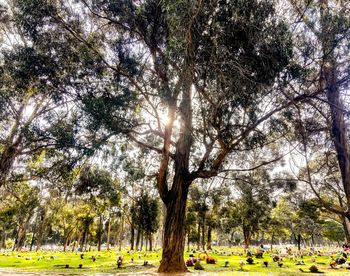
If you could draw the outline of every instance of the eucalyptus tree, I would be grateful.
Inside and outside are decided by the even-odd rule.
[[[90,149],[95,145],[92,139],[88,142],[78,141],[78,136],[82,137],[78,131],[80,118],[71,96],[66,92],[79,89],[79,79],[86,75],[94,74],[94,68],[89,67],[88,57],[80,54],[85,52],[84,47],[79,48],[78,44],[50,20],[43,20],[43,16],[50,13],[54,7],[52,3],[47,2],[43,5],[36,6],[40,2],[15,0],[17,1],[2,1],[1,12],[0,30],[3,41],[0,48],[0,174],[0,187],[6,182],[25,180],[42,176],[40,175],[27,175],[29,171],[34,171],[24,167],[30,162],[34,162],[39,158],[43,159],[55,157],[58,164],[56,151],[63,150],[72,165],[83,154],[90,154]],[[31,9],[35,7],[35,11]]]
[[[196,179],[214,177],[230,165],[227,160],[234,157],[234,153],[258,147],[268,142],[270,131],[270,119],[293,103],[307,99],[307,95],[285,95],[280,93],[286,83],[296,76],[289,62],[292,55],[291,37],[285,24],[275,16],[273,1],[266,0],[262,1],[162,1],[158,0],[136,1],[90,1],[82,0],[71,3],[25,0],[17,1],[26,15],[24,19],[29,31],[40,37],[47,28],[38,28],[38,23],[53,22],[55,28],[63,31],[68,41],[75,40],[77,52],[82,53],[88,67],[92,65],[93,76],[78,76],[83,84],[78,92],[72,91],[82,103],[87,116],[84,121],[88,127],[86,131],[99,136],[104,141],[113,136],[123,137],[141,147],[146,148],[154,153],[159,164],[157,176],[157,186],[159,194],[166,207],[166,213],[162,261],[158,271],[163,272],[187,270],[183,260],[184,242],[184,223],[187,197],[190,185]],[[283,83],[276,82],[284,74]]]
[[[343,208],[338,209],[328,205],[328,209],[332,209],[333,213],[350,218],[349,208],[350,204],[350,146],[348,132],[348,103],[347,103],[349,79],[349,51],[348,44],[350,32],[350,22],[347,15],[350,10],[349,1],[316,0],[304,1],[294,0],[290,0],[290,10],[298,18],[294,33],[296,37],[298,53],[299,58],[298,62],[310,70],[310,73],[303,84],[296,88],[302,93],[306,90],[319,90],[318,96],[310,100],[308,104],[322,116],[328,127],[333,145],[333,150],[336,154],[342,184],[346,199]]]

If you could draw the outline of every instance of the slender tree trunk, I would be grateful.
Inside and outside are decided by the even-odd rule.
[[[102,214],[102,212],[99,217],[99,221],[98,236],[98,251],[101,251],[102,237],[103,220]]]
[[[190,230],[188,230],[187,233],[187,241],[188,253],[190,250]]]
[[[130,250],[134,250],[135,233],[134,223],[132,221],[130,228],[131,233],[130,234]]]
[[[275,232],[273,232],[271,237],[270,248],[272,252],[274,239],[275,235]]]
[[[109,251],[110,249],[110,240],[111,228],[111,224],[110,217],[107,222],[107,246],[106,250]]]
[[[80,246],[82,252],[84,251],[84,247],[86,243],[87,239],[88,228],[86,225],[84,231],[82,238]]]
[[[143,249],[143,233],[141,230],[140,237],[140,251],[144,250]]]
[[[197,230],[198,234],[197,245],[197,250],[201,249],[200,248],[200,242],[201,238],[200,240],[201,234],[201,226],[199,220],[198,222],[198,226]]]
[[[302,239],[301,234],[298,234],[297,237],[297,241],[298,251],[302,250],[301,249],[301,237]]]
[[[32,238],[29,251],[32,251],[33,245],[34,245],[35,237],[36,228],[37,224],[37,220],[35,220],[35,222],[33,230]]]
[[[124,218],[122,215],[121,228],[119,239],[119,250],[120,252],[122,248],[122,244],[124,236]]]
[[[205,220],[205,214],[203,214],[202,223],[202,236],[201,245],[203,252],[205,249],[205,225],[206,221]]]

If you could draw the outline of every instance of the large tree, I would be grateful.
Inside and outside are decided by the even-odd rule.
[[[261,147],[275,137],[271,133],[276,127],[275,115],[297,101],[307,99],[306,95],[281,94],[285,84],[296,76],[295,67],[289,64],[292,53],[292,45],[288,29],[275,15],[273,1],[266,0],[238,1],[166,1],[154,0],[140,1],[122,0],[76,1],[73,8],[69,3],[40,0],[17,0],[18,8],[24,15],[22,21],[28,32],[40,38],[48,26],[52,24],[65,33],[67,41],[75,40],[70,45],[83,55],[76,57],[87,61],[82,65],[91,68],[92,74],[74,75],[80,85],[69,91],[83,104],[83,110],[88,116],[83,120],[86,137],[100,136],[103,142],[114,136],[125,137],[131,142],[152,152],[159,162],[157,176],[157,188],[166,208],[163,251],[159,272],[187,271],[183,260],[184,242],[184,220],[189,187],[195,179],[214,177],[235,163],[229,164],[226,160],[235,158],[235,153]]]
[[[325,127],[327,127],[331,137],[327,139],[332,141],[332,146],[328,152],[326,148],[321,149],[325,154],[326,161],[333,151],[336,155],[342,188],[337,187],[337,181],[327,187],[337,191],[340,201],[340,207],[322,199],[321,195],[315,188],[311,186],[319,199],[328,210],[342,217],[350,218],[350,152],[349,131],[347,119],[348,106],[346,101],[349,82],[349,52],[348,41],[350,33],[350,22],[347,15],[350,10],[349,1],[315,0],[304,1],[296,0],[289,0],[291,9],[298,18],[294,33],[297,43],[297,60],[309,72],[304,82],[293,87],[301,92],[308,90],[319,90],[318,96],[309,101],[305,109],[299,110],[304,125],[302,131],[305,156],[307,163],[306,172],[309,184],[316,185],[310,176],[311,170],[309,163],[311,157],[307,134],[306,110],[310,110],[310,105],[318,118],[322,118]],[[323,138],[324,134],[320,133],[318,139]],[[345,200],[340,198],[345,194]]]

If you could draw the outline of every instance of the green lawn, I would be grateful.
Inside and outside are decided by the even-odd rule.
[[[62,274],[82,274],[105,273],[118,273],[155,272],[161,257],[161,252],[144,252],[128,253],[127,251],[117,252],[113,251],[109,252],[85,252],[82,260],[81,253],[45,252],[6,252],[0,253],[0,267],[7,271],[57,273]],[[309,267],[314,264],[317,266],[320,271],[330,275],[350,274],[350,270],[346,269],[347,265],[333,269],[329,266],[331,260],[331,256],[305,256],[302,258],[293,259],[292,257],[283,258],[282,267],[278,267],[278,264],[271,259],[273,255],[265,254],[263,259],[259,259],[253,258],[255,263],[251,265],[247,264],[243,265],[243,272],[240,268],[239,261],[248,259],[243,254],[243,250],[238,248],[232,249],[226,249],[226,255],[209,253],[209,255],[215,257],[218,263],[214,264],[206,264],[204,260],[200,262],[205,268],[204,272],[215,272],[216,275],[234,275],[238,274],[255,275],[309,275]],[[116,260],[119,255],[124,255],[122,267],[117,269]],[[199,254],[185,252],[186,261],[191,253],[198,258]],[[295,263],[299,260],[305,262],[299,266]],[[229,261],[229,267],[224,267],[225,261]],[[268,262],[268,268],[263,264],[264,260]],[[143,266],[145,259],[148,263],[148,266]],[[198,272],[189,267],[190,272]],[[94,263],[92,256],[97,257]],[[78,268],[81,263],[82,268]],[[70,268],[65,268],[67,264]],[[306,272],[301,272],[300,269]]]

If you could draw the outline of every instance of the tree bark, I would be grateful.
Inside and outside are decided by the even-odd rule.
[[[211,235],[212,233],[212,229],[210,225],[208,226],[207,239],[207,250],[211,250],[212,248],[211,243],[212,245],[212,239]]]
[[[132,221],[130,228],[131,233],[130,234],[130,250],[134,250],[135,233],[135,230],[133,222]]]
[[[350,233],[349,220],[344,216],[342,216],[342,223],[346,239],[346,241],[349,245],[350,243]]]
[[[149,251],[153,251],[152,238],[152,234],[149,234]]]
[[[197,246],[197,250],[201,249],[200,248],[200,242],[201,238],[200,240],[201,234],[200,236],[201,230],[201,226],[199,220],[198,222],[198,226],[197,233],[198,231]]]
[[[139,225],[138,227],[136,241],[136,250],[139,250],[140,242],[141,232],[141,228]]]
[[[297,237],[297,241],[298,251],[302,250],[301,249],[301,237],[302,239],[301,234],[298,234]]]
[[[106,250],[109,251],[110,249],[110,240],[111,226],[111,222],[109,217],[107,224],[107,246]]]
[[[338,84],[338,65],[334,51],[335,51],[334,41],[336,41],[336,34],[331,25],[332,23],[328,0],[320,0],[320,13],[322,33],[319,36],[322,46],[323,56],[323,62],[321,74],[320,83],[325,90],[331,114],[331,133],[336,152],[343,185],[347,201],[347,209],[344,214],[350,219],[350,147],[349,136],[348,136],[346,123],[344,117],[344,107],[341,100],[339,87]]]
[[[244,226],[243,225],[243,230],[244,240],[245,248],[248,249],[250,245],[251,241],[251,233],[252,235],[251,231]]]
[[[184,238],[185,234],[185,215],[188,192],[189,183],[185,183],[183,178],[174,179],[175,183],[173,185],[173,195],[166,204],[166,219],[164,233],[164,239],[162,259],[158,272],[160,273],[181,272],[187,271],[184,260],[184,252],[185,242]]]
[[[102,233],[103,223],[102,212],[99,217],[99,221],[98,236],[98,251],[101,251],[102,237]]]
[[[205,220],[205,214],[204,212],[202,219],[202,236],[201,245],[203,252],[205,249],[205,225],[206,221]]]
[[[122,214],[121,223],[121,229],[119,239],[119,250],[120,252],[122,248],[122,244],[124,236],[124,218]]]
[[[275,233],[274,231],[271,236],[270,249],[272,253],[274,239]]]

